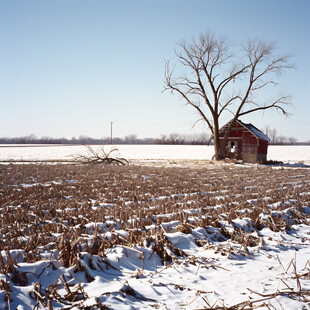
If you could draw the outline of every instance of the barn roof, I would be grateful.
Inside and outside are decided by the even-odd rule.
[[[243,121],[237,120],[239,123],[245,127],[256,136],[261,139],[265,140],[270,141],[270,138],[257,128],[253,125],[251,123],[247,124],[242,122]]]
[[[236,122],[238,122],[238,123],[249,131],[258,138],[264,140],[270,141],[270,138],[257,128],[252,124],[250,123],[247,124],[242,122],[242,121],[237,119]],[[220,129],[220,132],[224,132],[230,124],[232,122],[230,121]]]

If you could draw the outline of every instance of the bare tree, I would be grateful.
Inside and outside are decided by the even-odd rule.
[[[168,61],[166,62],[164,90],[169,90],[173,93],[179,94],[186,104],[192,106],[198,113],[203,121],[207,123],[213,137],[215,150],[215,157],[218,161],[224,157],[228,134],[235,120],[241,116],[258,111],[263,111],[269,109],[275,109],[286,115],[286,108],[290,101],[288,96],[280,94],[270,102],[260,101],[259,94],[271,86],[279,86],[276,82],[276,76],[291,68],[290,56],[274,56],[274,45],[257,40],[250,41],[241,50],[236,58],[233,53],[234,48],[227,40],[216,37],[207,33],[199,36],[198,40],[194,40],[189,44],[184,42],[177,45],[175,51],[178,63],[186,69],[188,74],[182,74],[175,77],[176,65],[172,70]],[[232,123],[228,128],[221,144],[219,135],[220,121],[227,112],[232,113]]]
[[[271,141],[269,142],[272,144],[276,144],[278,135],[276,134],[278,134],[276,129],[275,128],[271,128],[268,124],[263,131],[264,131],[266,135],[270,138]]]
[[[270,133],[272,129],[271,129],[270,125],[266,125],[264,129],[262,130],[270,139]]]
[[[168,143],[171,144],[184,144],[185,137],[177,133],[171,133],[168,138]]]
[[[277,137],[276,140],[276,144],[281,145],[287,144],[288,140],[287,137],[286,137],[282,135],[281,135]]]
[[[297,143],[297,139],[294,137],[288,137],[288,144],[293,145],[295,145]]]
[[[125,136],[124,141],[126,144],[135,144],[137,140],[137,136],[136,134],[133,134]]]

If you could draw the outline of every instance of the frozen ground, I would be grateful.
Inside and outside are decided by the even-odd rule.
[[[209,246],[199,247],[195,242],[196,237],[206,239],[208,234],[202,228],[193,230],[190,235],[179,232],[165,234],[172,244],[184,251],[184,257],[175,256],[173,261],[163,265],[160,258],[150,248],[138,246],[134,248],[118,246],[106,251],[106,259],[85,252],[80,254],[79,262],[83,268],[70,267],[66,269],[57,259],[56,253],[53,259],[47,258],[36,263],[21,262],[23,251],[16,251],[10,255],[20,261],[16,267],[18,275],[27,275],[29,284],[23,285],[11,283],[9,295],[11,299],[10,309],[35,309],[37,304],[38,309],[48,308],[48,293],[52,297],[51,289],[46,289],[54,284],[57,294],[50,304],[50,309],[122,309],[126,310],[137,309],[252,309],[274,309],[305,310],[310,309],[310,268],[309,225],[293,226],[294,234],[275,233],[266,228],[258,234],[265,244],[245,251],[235,242],[214,243]],[[0,309],[8,309],[8,303],[5,299],[6,291],[0,289]],[[64,298],[71,295],[76,298],[69,301]],[[0,280],[7,281],[7,277],[0,274]],[[70,289],[64,287],[66,281]],[[6,257],[4,250],[1,254]],[[230,252],[224,251],[229,248]]]
[[[131,160],[210,160],[214,153],[213,146],[165,145],[117,145],[115,146],[119,151],[120,155],[125,158]],[[27,161],[38,160],[47,161],[51,160],[56,161],[62,160],[69,161],[79,154],[85,153],[86,148],[83,146],[52,146],[48,145],[42,146],[34,146],[25,145],[15,146],[8,146],[0,145],[0,161],[20,161],[18,160]],[[268,160],[281,161],[285,163],[299,163],[310,164],[310,146],[269,146],[268,151]],[[110,146],[106,146],[106,150],[109,150]]]
[[[220,166],[210,165],[210,169],[164,168],[137,166],[109,167],[77,165],[0,165],[0,309],[26,310],[31,309],[119,309],[130,310],[137,309],[188,310],[193,309],[234,310],[273,309],[310,310],[310,168],[278,169],[257,165],[226,165]],[[200,152],[211,149],[206,147],[176,146],[120,146],[121,155],[130,159],[167,159],[172,162],[176,159],[202,160]],[[0,152],[12,150],[11,156],[27,156],[22,159],[45,159],[67,159],[64,154],[78,154],[84,147],[24,147],[0,148]],[[286,150],[286,158],[291,154],[291,162],[298,162],[295,152],[304,163],[310,147],[302,147],[298,152]],[[186,157],[194,150],[193,158]],[[275,154],[285,149],[277,148]]]

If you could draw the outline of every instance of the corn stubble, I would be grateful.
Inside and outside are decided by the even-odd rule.
[[[186,257],[184,251],[172,245],[165,234],[171,232],[178,232],[189,234],[197,227],[204,227],[209,238],[195,240],[198,246],[213,249],[217,253],[228,256],[235,254],[249,255],[248,248],[263,245],[263,239],[249,234],[254,231],[258,232],[266,227],[273,231],[291,231],[293,224],[309,223],[309,215],[305,211],[310,205],[310,171],[305,169],[274,169],[259,166],[250,168],[227,166],[216,166],[212,168],[162,168],[138,166],[60,165],[14,165],[0,165],[0,228],[1,238],[0,273],[13,275],[10,279],[16,284],[25,286],[28,282],[27,275],[16,272],[17,261],[11,257],[10,250],[23,249],[23,261],[30,263],[47,259],[41,255],[42,251],[54,251],[64,267],[74,267],[76,271],[83,271],[88,282],[93,280],[87,268],[104,270],[113,267],[105,259],[105,251],[117,245],[122,245],[126,248],[132,248],[137,245],[150,247],[168,265],[177,257]],[[60,303],[86,299],[86,294],[81,286],[70,287],[63,276],[62,281],[66,296],[60,296],[57,292],[57,284],[52,284],[43,296],[41,292],[40,283],[35,283],[31,296],[45,307],[51,308],[51,300],[56,300]],[[1,279],[0,288],[5,290],[8,303],[10,299],[10,284]],[[236,224],[235,219],[247,219],[247,224],[241,227]],[[238,245],[238,249],[226,243],[221,246],[221,242],[228,240]],[[125,236],[116,232],[123,229],[129,233]],[[103,234],[109,231],[111,233],[109,239]],[[47,268],[56,268],[51,261]]]

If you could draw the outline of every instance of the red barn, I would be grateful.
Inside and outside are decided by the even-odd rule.
[[[231,129],[229,133],[227,141],[225,150],[226,152],[225,156],[232,158],[238,159],[250,163],[265,163],[267,160],[267,153],[268,143],[270,140],[267,136],[253,125],[251,124],[246,124],[239,120],[236,120]],[[231,123],[231,121],[220,129],[220,139],[222,143],[226,132]]]

